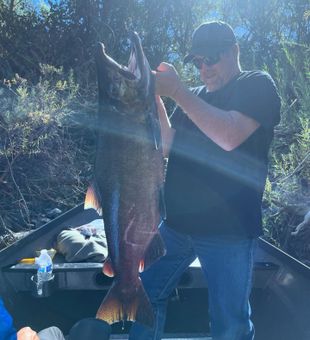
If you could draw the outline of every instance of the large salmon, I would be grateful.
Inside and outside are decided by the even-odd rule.
[[[158,227],[161,220],[161,192],[164,176],[164,168],[160,127],[154,92],[154,78],[142,48],[140,39],[136,33],[132,33],[131,41],[132,45],[128,68],[119,64],[106,54],[103,44],[99,44],[96,56],[99,92],[98,141],[93,184],[89,188],[86,195],[85,208],[95,208],[103,217],[107,238],[109,256],[103,265],[103,272],[107,275],[115,277],[110,289],[97,312],[97,317],[111,323],[128,320],[141,322],[152,327],[154,317],[152,308],[138,274],[164,253],[164,246],[158,232]]]

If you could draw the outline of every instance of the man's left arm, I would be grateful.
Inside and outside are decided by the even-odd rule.
[[[261,125],[256,120],[240,112],[234,110],[228,111],[217,108],[205,102],[190,91],[185,86],[184,88],[179,90],[175,99],[177,103],[198,128],[207,136],[224,150],[229,151],[233,150],[245,141]]]
[[[36,332],[29,327],[22,327],[17,333],[17,340],[40,340],[38,335],[37,332]]]

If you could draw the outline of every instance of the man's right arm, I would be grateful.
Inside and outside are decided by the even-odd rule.
[[[156,100],[159,117],[161,128],[162,141],[163,149],[163,154],[165,158],[168,158],[171,146],[173,141],[175,131],[176,130],[172,128],[162,99],[158,96],[156,96]]]

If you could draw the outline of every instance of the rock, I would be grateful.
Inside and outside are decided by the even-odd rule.
[[[51,221],[51,219],[47,217],[40,217],[38,220],[38,226],[41,226]]]
[[[33,221],[29,223],[26,223],[25,225],[27,229],[32,229],[32,230],[36,228],[36,220],[35,222]]]
[[[60,209],[56,208],[53,209],[50,209],[46,211],[46,215],[47,217],[52,219],[55,218],[63,212]]]
[[[309,210],[304,217],[304,218],[303,222],[298,225],[295,230],[296,231],[294,231],[290,234],[295,236],[298,235],[301,231],[307,229],[305,228],[310,228],[310,210]]]
[[[10,233],[2,235],[0,237],[0,250],[5,248],[16,241],[16,239],[13,233]]]
[[[34,231],[32,230],[28,231],[23,231],[14,233],[14,238],[15,236],[16,240],[19,240],[30,234],[30,233]]]

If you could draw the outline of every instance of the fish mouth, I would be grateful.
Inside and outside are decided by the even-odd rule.
[[[136,80],[140,78],[140,74],[136,61],[135,54],[131,54],[132,56],[129,61],[128,66],[122,65],[117,62],[111,57],[106,53],[104,44],[103,43],[99,43],[98,47],[97,56],[97,62],[100,66],[101,71],[105,69],[107,71],[112,69],[113,71],[118,73],[129,80]]]
[[[142,48],[141,40],[136,32],[130,32],[131,47],[131,51],[128,63],[128,66],[120,64],[107,54],[103,43],[99,43],[96,52],[96,61],[98,77],[99,93],[99,101],[107,103],[113,102],[114,106],[117,101],[125,104],[132,101],[135,96],[136,99],[138,95],[145,98],[149,93],[152,75],[151,74],[151,70]]]

